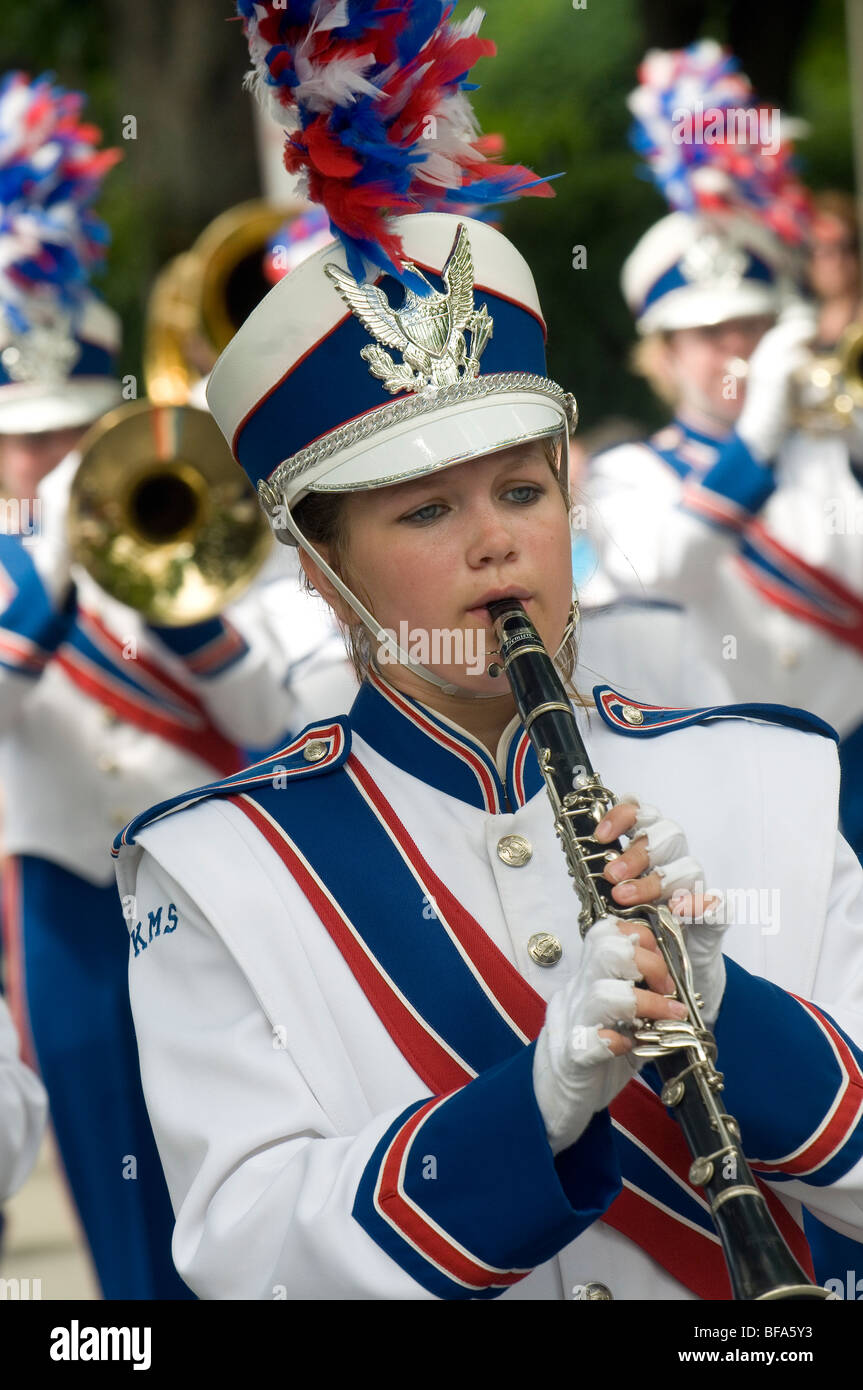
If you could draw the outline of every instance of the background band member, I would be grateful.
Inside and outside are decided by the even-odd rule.
[[[593,505],[591,532],[604,582],[620,594],[682,602],[693,614],[703,657],[719,669],[737,698],[785,703],[812,710],[839,730],[843,771],[842,815],[845,832],[859,853],[863,850],[863,807],[859,796],[863,709],[863,557],[856,528],[863,495],[844,432],[795,429],[796,378],[810,360],[815,317],[792,288],[789,242],[809,235],[805,193],[789,172],[787,149],[778,143],[778,113],[758,109],[747,82],[717,45],[706,41],[678,53],[651,53],[641,68],[641,85],[629,100],[637,119],[636,143],[676,210],[645,233],[623,268],[623,287],[641,335],[639,362],[653,385],[675,409],[674,422],[647,441],[613,449],[593,459],[586,488]],[[729,131],[712,143],[710,122],[728,121]],[[765,115],[775,122],[769,139],[762,127]]]

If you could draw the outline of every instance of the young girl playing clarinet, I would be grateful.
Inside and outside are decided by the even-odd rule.
[[[502,234],[470,218],[437,211],[387,223],[382,264],[362,279],[356,237],[320,250],[273,289],[232,341],[211,375],[208,403],[284,541],[298,545],[308,578],[346,626],[363,681],[349,717],[319,719],[271,761],[153,808],[117,837],[118,875],[131,937],[130,983],[145,1093],[175,1210],[174,1261],[193,1291],[207,1299],[728,1298],[728,1276],[701,1188],[689,1183],[690,1156],[631,1040],[639,1021],[678,1020],[684,1012],[650,930],[606,914],[580,936],[578,909],[535,753],[500,674],[489,603],[517,598],[570,684],[574,714],[593,765],[619,800],[595,831],[597,845],[629,840],[603,871],[620,909],[666,901],[683,917],[703,1021],[715,1031],[727,1105],[780,1231],[805,1269],[802,1205],[851,1234],[863,1224],[861,867],[836,833],[837,759],[829,729],[808,714],[758,706],[671,710],[630,703],[610,689],[580,690],[573,639],[567,456],[573,400],[546,375],[542,314],[528,266]],[[733,926],[712,893],[737,903]]]

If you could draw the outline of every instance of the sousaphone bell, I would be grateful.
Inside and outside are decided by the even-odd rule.
[[[213,618],[248,586],[271,552],[271,532],[255,494],[209,413],[184,405],[159,405],[144,401],[124,404],[102,418],[81,442],[81,462],[72,487],[67,525],[72,556],[110,596],[140,612],[151,624],[180,627]]]

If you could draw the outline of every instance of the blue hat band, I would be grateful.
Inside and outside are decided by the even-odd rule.
[[[642,313],[657,301],[672,291],[684,287],[699,287],[698,281],[684,275],[681,268],[682,262],[678,262],[655,281],[645,298],[642,308]],[[748,265],[741,277],[743,281],[756,281],[772,285],[775,281],[775,274],[768,264],[748,250]]]
[[[342,425],[405,395],[392,397],[359,354],[375,341],[351,312],[276,385],[240,426],[234,441],[235,454],[254,486],[270,477],[279,464]],[[546,376],[544,329],[540,320],[525,307],[478,288],[474,299],[478,310],[484,302],[493,321],[493,332],[481,356],[481,374],[520,372]],[[378,283],[395,305],[403,288],[389,276]],[[423,272],[436,287],[443,288],[443,280],[428,271]]]

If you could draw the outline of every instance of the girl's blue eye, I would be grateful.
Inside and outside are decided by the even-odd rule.
[[[513,487],[505,495],[514,497],[516,501],[523,504],[532,502],[536,500],[544,494],[544,489],[536,485],[526,484]],[[521,493],[520,497],[514,496]]]
[[[429,503],[418,509],[414,512],[404,517],[403,520],[408,521],[427,522],[435,519],[436,514],[442,510],[442,504],[434,503]]]

